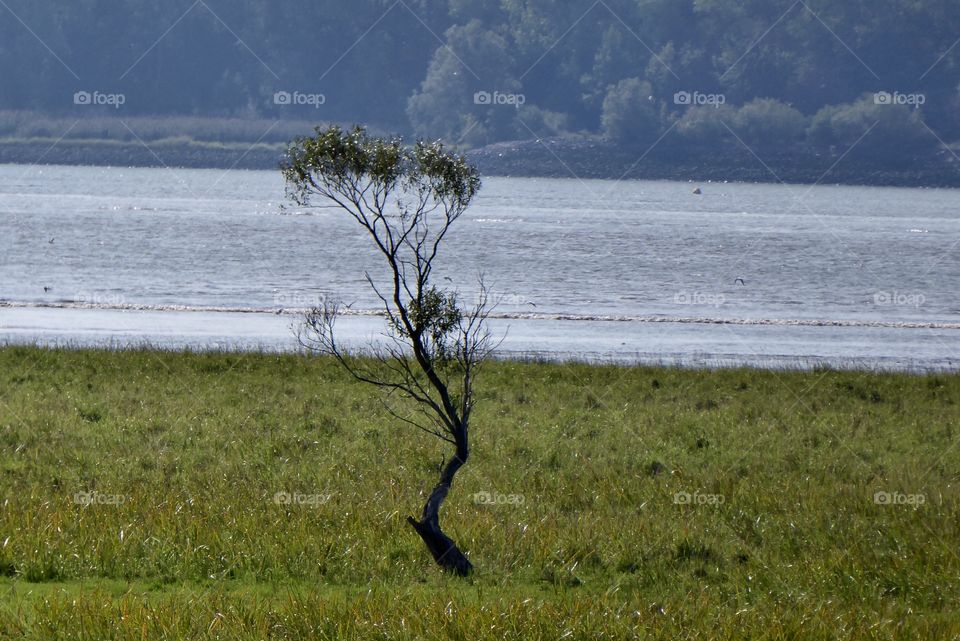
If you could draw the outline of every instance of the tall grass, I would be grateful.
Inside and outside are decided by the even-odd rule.
[[[111,140],[131,142],[186,138],[199,142],[242,143],[260,142],[285,144],[295,137],[311,134],[314,127],[323,123],[310,121],[251,118],[223,118],[192,116],[128,116],[119,117],[98,115],[80,117],[57,117],[25,111],[0,111],[0,138],[15,139]]]
[[[404,518],[418,512],[447,452],[440,443],[391,419],[369,389],[350,380],[329,360],[294,355],[46,350],[19,347],[0,349],[0,588],[0,634],[35,639],[149,638],[295,639],[299,638],[496,639],[618,638],[771,639],[820,638],[955,638],[960,632],[958,460],[960,377],[848,372],[705,371],[492,361],[479,383],[472,458],[460,474],[444,512],[445,526],[479,569],[472,581],[458,581],[439,574]]]

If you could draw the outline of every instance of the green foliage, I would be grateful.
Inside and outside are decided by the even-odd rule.
[[[872,93],[853,103],[823,108],[813,117],[808,132],[809,139],[815,143],[849,147],[856,145],[860,153],[873,154],[879,152],[899,156],[932,148],[937,145],[937,140],[922,122],[920,111],[901,104],[878,104]]]
[[[476,19],[462,26],[452,26],[446,33],[447,46],[437,49],[429,65],[426,75],[418,90],[408,99],[407,112],[413,131],[419,136],[433,138],[442,137],[452,143],[461,144],[467,135],[474,144],[483,144],[512,137],[512,125],[517,113],[516,105],[487,102],[477,99],[481,93],[491,98],[495,95],[516,95],[522,86],[512,73],[515,62],[511,57],[507,40],[497,33],[486,28]]]
[[[734,128],[738,134],[746,143],[756,146],[783,146],[798,142],[804,138],[807,126],[807,119],[796,109],[777,100],[771,99],[757,99],[741,107],[736,113]]]
[[[327,176],[338,182],[367,176],[378,185],[393,185],[403,170],[401,165],[400,140],[371,139],[363,128],[358,126],[348,132],[336,126],[325,129],[317,128],[315,136],[298,139],[288,152],[289,161],[284,172],[289,181],[299,185],[307,184],[313,174]]]
[[[376,189],[390,191],[398,187],[426,193],[436,201],[453,200],[455,209],[464,209],[479,190],[480,180],[476,170],[462,157],[448,153],[442,143],[418,141],[413,147],[406,147],[400,138],[387,139],[369,136],[365,128],[358,126],[348,131],[337,125],[325,129],[317,127],[315,136],[300,138],[289,148],[283,172],[292,195],[300,204],[307,204],[317,185],[325,182],[338,189],[368,182]]]
[[[601,120],[603,132],[608,138],[632,144],[650,142],[654,141],[660,133],[660,119],[657,104],[650,83],[636,78],[631,78],[621,81],[609,89],[604,100]]]
[[[441,363],[445,361],[451,356],[450,347],[450,340],[456,333],[462,318],[462,312],[455,292],[446,292],[431,286],[424,291],[420,300],[412,299],[408,309],[414,332],[427,337],[435,355]],[[392,330],[402,336],[410,336],[405,327],[394,318]]]
[[[822,108],[814,114],[807,132],[807,136],[811,143],[818,146],[826,146],[835,145],[840,142],[838,135],[834,128],[833,118],[845,110],[844,106],[836,105],[831,105]]]
[[[570,132],[569,118],[566,114],[543,109],[534,105],[523,105],[517,111],[514,127],[514,134],[517,139],[527,139],[532,136],[549,137],[562,135]]]
[[[694,106],[685,111],[675,126],[675,130],[680,137],[687,142],[702,145],[711,145],[730,140],[731,136],[730,131],[737,126],[737,109],[725,104],[714,107],[710,106]]]
[[[671,98],[676,91],[724,93],[733,107],[770,97],[810,117],[830,105],[850,105],[867,91],[922,91],[928,98],[921,118],[946,141],[959,140],[960,47],[954,47],[960,23],[954,0],[877,1],[785,0],[611,0],[594,6],[533,0],[411,2],[393,4],[377,0],[269,5],[241,0],[210,0],[187,11],[174,4],[124,0],[105,14],[94,2],[67,3],[51,11],[41,3],[9,0],[9,10],[23,20],[0,24],[0,110],[33,112],[17,137],[59,137],[77,120],[113,120],[99,131],[113,139],[131,135],[117,121],[123,118],[140,138],[148,140],[132,117],[152,114],[215,117],[258,123],[215,134],[219,142],[241,130],[249,141],[278,135],[271,121],[368,122],[385,129],[468,147],[518,137],[544,136],[564,131],[611,133],[604,121],[606,100],[613,130],[623,129],[633,144],[647,140],[649,111],[627,114],[630,98],[610,89],[634,79],[649,83],[660,130],[673,123]],[[93,89],[127,95],[123,110],[71,105],[71,92]],[[541,120],[509,105],[476,104],[473,94],[482,91],[525,95],[524,107],[558,116]],[[279,91],[324,94],[324,104],[277,104],[273,97]],[[782,114],[780,125],[795,137],[795,119]],[[179,122],[186,129],[163,136],[194,135],[188,122]],[[631,128],[631,117],[645,123]],[[84,78],[80,83],[65,65]]]

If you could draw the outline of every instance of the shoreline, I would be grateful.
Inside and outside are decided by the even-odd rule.
[[[551,367],[573,365],[588,368],[617,368],[631,370],[655,370],[685,372],[707,371],[716,373],[742,371],[760,374],[793,373],[806,376],[827,372],[911,378],[938,375],[960,377],[960,369],[905,370],[874,368],[836,367],[819,362],[816,356],[809,357],[809,367],[764,367],[730,361],[707,366],[696,366],[673,362],[668,359],[657,360],[655,356],[641,361],[627,362],[608,360],[569,358],[556,358],[541,352],[500,350],[489,357],[489,362],[504,365],[512,364]],[[174,347],[148,342],[107,345],[96,345],[68,343],[15,342],[0,337],[0,355],[24,351],[114,357],[150,354],[190,357],[198,355],[223,356],[235,355],[262,358],[320,359],[335,363],[333,358],[302,347],[296,350],[271,349],[265,345],[255,349],[244,347],[232,348],[227,345],[206,348]],[[362,360],[370,360],[376,355],[372,352],[354,351],[351,355]]]
[[[665,323],[719,325],[741,325],[803,327],[839,327],[862,328],[960,330],[960,322],[916,320],[892,321],[844,318],[827,319],[817,318],[781,318],[726,316],[691,316],[663,314],[581,314],[565,312],[495,312],[489,314],[489,318],[499,320],[619,323]],[[47,309],[136,312],[256,314],[299,317],[310,311],[310,308],[284,307],[214,306],[175,304],[125,303],[108,304],[69,300],[45,301],[32,301],[12,300],[0,298],[0,308],[19,309]],[[384,317],[384,311],[376,309],[345,309],[338,312],[341,317]]]
[[[768,364],[742,362],[736,355],[712,355],[694,359],[682,360],[674,356],[653,354],[639,355],[633,360],[621,360],[609,355],[565,355],[542,351],[505,351],[489,356],[489,362],[505,365],[560,366],[576,366],[594,369],[609,368],[690,372],[748,372],[809,375],[819,372],[852,373],[883,377],[898,377],[959,376],[959,367],[887,367],[851,361],[830,363],[817,356],[802,357],[790,360],[772,360]],[[53,353],[59,352],[124,355],[144,354],[169,355],[208,355],[259,356],[321,358],[326,356],[312,353],[303,348],[292,350],[279,349],[266,344],[248,345],[174,346],[148,342],[116,344],[94,344],[63,342],[18,342],[0,338],[0,351],[22,349]],[[374,352],[355,349],[351,354],[362,359],[372,357]]]
[[[943,348],[956,343],[953,329],[898,327],[872,327],[695,323],[670,321],[646,322],[573,321],[520,318],[490,318],[490,330],[496,335],[505,337],[498,354],[506,360],[673,367],[685,369],[748,369],[774,371],[812,371],[820,369],[920,373],[960,373],[960,353]],[[0,345],[29,345],[71,349],[150,350],[167,352],[296,353],[303,349],[296,339],[292,314],[158,310],[2,307],[0,314]],[[370,315],[354,315],[341,318],[339,341],[347,349],[361,354],[382,344],[383,318]]]
[[[960,188],[960,162],[947,149],[913,161],[908,168],[879,164],[876,159],[850,158],[835,150],[830,153],[810,149],[769,151],[761,155],[745,149],[653,149],[648,153],[615,146],[597,137],[566,137],[550,139],[501,142],[466,151],[464,155],[485,176],[625,180],[665,180],[682,182],[868,186],[918,188]],[[285,144],[210,143],[178,140],[142,142],[110,140],[36,140],[0,140],[0,164],[136,167],[169,167],[201,169],[277,170],[284,159]]]

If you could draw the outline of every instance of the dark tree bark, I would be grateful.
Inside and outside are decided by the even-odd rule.
[[[451,538],[442,531],[439,524],[439,511],[449,491],[456,473],[466,462],[470,452],[465,441],[462,446],[458,444],[457,453],[451,461],[444,466],[439,481],[432,491],[424,507],[422,517],[420,521],[409,515],[407,521],[419,534],[438,565],[447,571],[463,577],[470,575],[474,567]]]

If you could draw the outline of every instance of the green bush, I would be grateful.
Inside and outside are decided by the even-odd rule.
[[[534,105],[524,105],[518,109],[514,124],[516,132],[519,138],[529,138],[532,132],[538,136],[548,137],[561,135],[569,131],[568,118],[566,114],[546,110]]]
[[[936,138],[925,128],[920,111],[901,104],[878,104],[871,93],[853,103],[825,107],[815,114],[807,131],[807,139],[815,145],[835,145],[845,147],[857,146],[861,153],[914,153],[928,150],[937,144]]]
[[[754,100],[744,105],[736,112],[734,129],[746,144],[757,146],[778,146],[791,145],[803,140],[807,126],[807,118],[794,107],[774,99],[764,98]]]
[[[653,91],[650,83],[636,78],[629,78],[610,87],[603,102],[601,122],[604,135],[611,140],[627,144],[652,142],[660,135],[661,129],[658,105],[653,96]]]
[[[728,127],[734,127],[736,123],[736,110],[728,105],[721,105],[717,107],[707,106],[697,106],[689,108],[678,121],[674,129],[681,139],[687,142],[699,145],[709,145],[728,141],[732,138]]]

